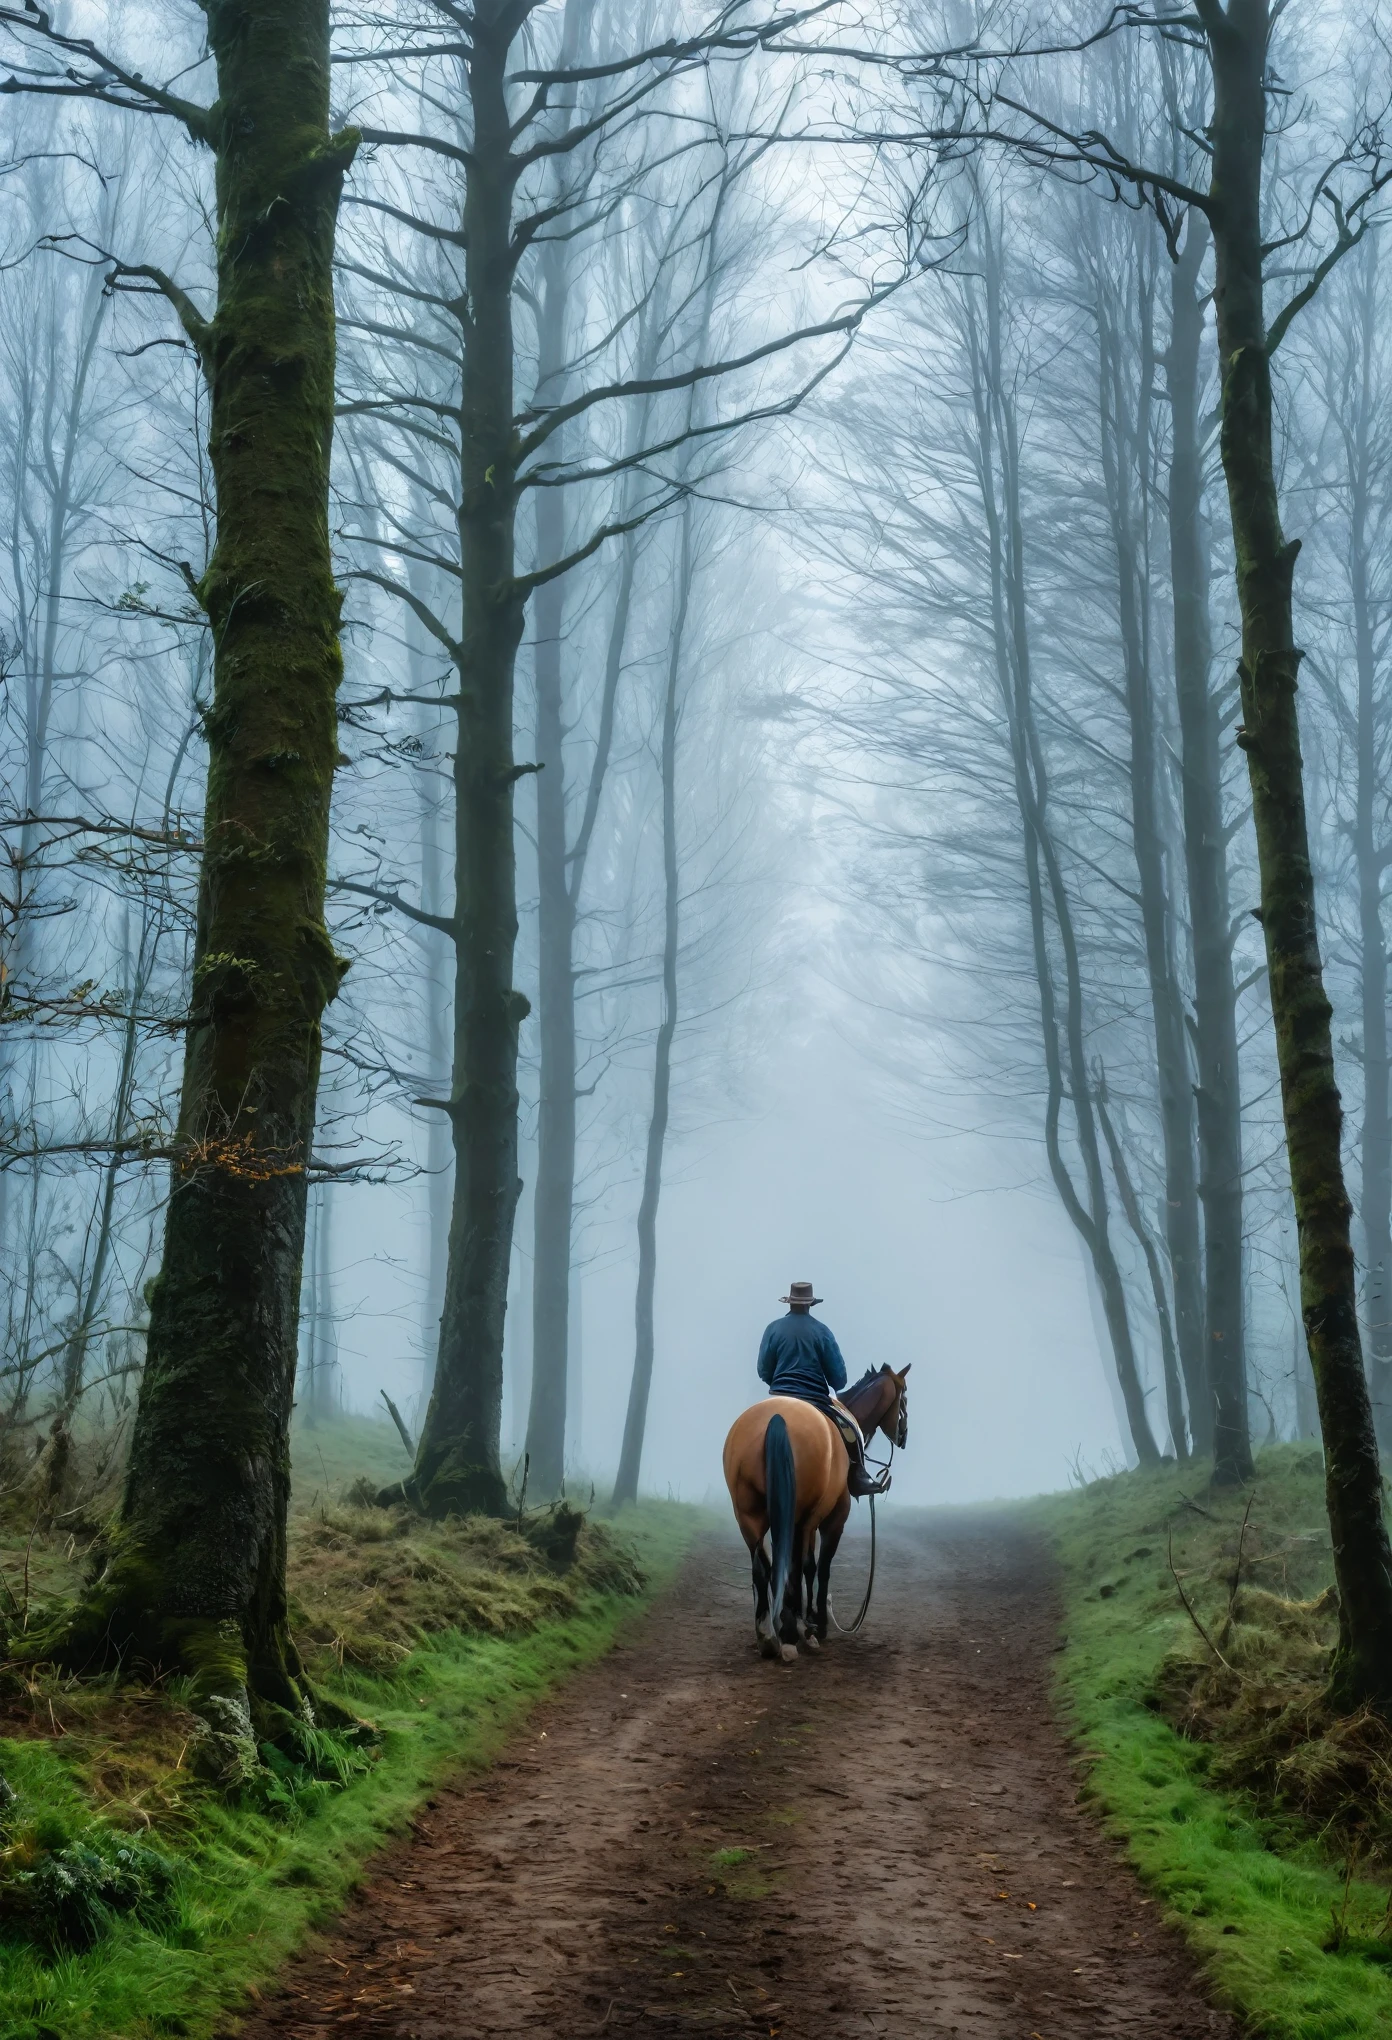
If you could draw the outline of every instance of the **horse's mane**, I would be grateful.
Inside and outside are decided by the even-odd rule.
[[[885,1371],[885,1367],[871,1367],[843,1393],[843,1395],[854,1395],[878,1379]]]

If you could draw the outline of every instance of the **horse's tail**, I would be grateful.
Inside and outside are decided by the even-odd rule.
[[[765,1485],[772,1567],[770,1612],[775,1636],[780,1633],[783,1602],[793,1561],[793,1546],[796,1509],[796,1475],[790,1437],[785,1419],[780,1413],[774,1413],[769,1420],[765,1436]]]

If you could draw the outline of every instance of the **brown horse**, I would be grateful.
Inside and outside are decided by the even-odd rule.
[[[751,1554],[758,1642],[765,1656],[793,1659],[800,1640],[815,1649],[827,1633],[829,1571],[850,1511],[848,1451],[833,1421],[812,1403],[774,1394],[744,1412],[730,1429],[723,1451],[724,1472],[740,1531]],[[868,1373],[840,1397],[867,1439],[878,1430],[898,1447],[907,1441],[907,1365],[900,1373],[886,1366]]]

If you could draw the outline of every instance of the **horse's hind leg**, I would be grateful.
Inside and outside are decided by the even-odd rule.
[[[812,1622],[814,1606],[814,1587],[817,1576],[817,1531],[808,1532],[806,1552],[803,1567],[803,1606],[805,1613],[800,1625],[800,1639],[807,1647],[816,1650],[819,1646],[818,1637],[813,1633]]]
[[[795,1652],[802,1629],[804,1559],[795,1551],[793,1564],[790,1568],[779,1623],[779,1636],[785,1658]]]
[[[752,1577],[755,1600],[756,1640],[761,1644],[772,1643],[774,1636],[774,1624],[770,1617],[770,1592],[772,1572],[771,1563],[761,1538],[751,1546]]]

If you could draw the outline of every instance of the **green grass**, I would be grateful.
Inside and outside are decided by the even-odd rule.
[[[482,1525],[416,1529],[334,1499],[356,1476],[385,1482],[401,1472],[404,1455],[387,1427],[357,1420],[296,1434],[295,1592],[302,1604],[327,1594],[317,1633],[304,1608],[320,1686],[373,1722],[381,1734],[367,1769],[340,1789],[304,1780],[276,1805],[231,1802],[184,1772],[178,1699],[37,1680],[5,1709],[0,1768],[19,1796],[16,1814],[80,1835],[96,1818],[99,1832],[136,1829],[177,1862],[174,1900],[157,1927],[120,1914],[88,1953],[49,1957],[0,1920],[0,2034],[7,2040],[151,2040],[158,2035],[208,2035],[265,1985],[310,1931],[339,1909],[373,1855],[445,1777],[486,1763],[538,1699],[569,1673],[603,1653],[623,1625],[670,1576],[701,1517],[677,1505],[648,1503],[625,1513],[617,1537],[638,1558],[644,1586],[610,1528],[586,1532],[570,1587],[510,1532]],[[356,1664],[355,1645],[373,1642],[372,1607],[390,1607],[395,1628]],[[46,1581],[58,1578],[61,1554],[45,1556]],[[464,1609],[469,1627],[448,1626]],[[0,1552],[14,1572],[13,1546]]]
[[[293,1508],[312,1510],[321,1498],[335,1497],[360,1477],[380,1486],[402,1479],[413,1465],[390,1421],[342,1414],[327,1422],[296,1421],[292,1433]]]
[[[1223,1752],[1180,1735],[1156,1708],[1167,1662],[1209,1655],[1181,1604],[1168,1553],[1211,1637],[1229,1605],[1246,1493],[1215,1498],[1195,1469],[1121,1475],[1029,1506],[1054,1539],[1064,1574],[1066,1641],[1059,1661],[1062,1702],[1080,1743],[1084,1791],[1201,1957],[1221,2000],[1270,2040],[1385,2040],[1392,2031],[1392,1976],[1387,1883],[1351,1872],[1349,1858],[1278,1802],[1220,1785]],[[1308,1447],[1276,1447],[1262,1454],[1244,1547],[1243,1579],[1267,1592],[1300,1599],[1317,1593],[1331,1578],[1319,1453]]]

